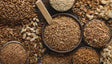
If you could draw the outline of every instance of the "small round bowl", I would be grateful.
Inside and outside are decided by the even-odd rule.
[[[1,52],[1,51],[5,46],[12,43],[16,43],[22,45],[20,46],[24,46],[23,47],[26,51],[27,57],[25,63],[26,64],[28,64],[28,58],[29,54],[28,54],[26,49],[25,46],[21,43],[17,41],[11,41],[7,42],[7,43],[3,45],[2,49],[0,50],[0,54]],[[1,59],[0,59],[2,64],[4,64]]]
[[[75,46],[73,46],[75,47],[71,49],[66,51],[59,51],[51,48],[51,46],[50,48],[48,44],[46,44],[46,41],[44,39],[44,31],[45,27],[49,24],[45,23],[43,26],[42,31],[42,40],[46,47],[52,51],[54,52],[61,53],[67,53],[72,51],[78,47],[82,40],[83,35],[82,34],[82,27],[78,19],[76,19],[78,18],[70,14],[66,13],[58,13],[60,14],[56,14],[52,16],[54,18],[58,16],[64,16],[74,18],[72,19],[77,20],[75,21],[79,24],[81,32],[80,37],[79,43]]]
[[[50,2],[50,0],[49,1],[49,3],[51,7],[55,10],[59,12],[65,12],[71,9],[72,9],[73,6],[75,2],[75,0],[74,1],[72,4],[73,5],[66,10],[60,11],[62,10],[58,10],[54,7],[52,5]]]
[[[97,54],[99,59],[98,63],[100,64],[100,56],[97,50],[93,48],[88,46],[83,46],[85,47],[81,47],[74,51],[76,52],[73,53],[77,52],[77,50],[84,48],[86,48],[94,50]],[[73,64],[73,60],[74,56],[73,58],[74,54],[72,57],[72,64]]]
[[[94,47],[88,44],[85,40],[84,33],[84,29],[88,23],[94,21],[94,20],[97,21],[101,21],[101,22],[103,21],[96,19],[94,19],[90,21],[85,24],[83,28],[83,35],[84,43],[91,47],[99,49],[103,47],[110,42],[111,38],[111,31],[109,27],[105,24],[109,29],[110,32],[109,35],[110,33],[108,41],[106,42],[105,43],[103,46],[99,47]]]

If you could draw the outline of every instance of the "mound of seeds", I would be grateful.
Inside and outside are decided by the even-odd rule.
[[[40,64],[72,64],[72,53],[68,54],[62,54],[50,53],[51,54],[46,54],[42,59]]]
[[[99,64],[99,59],[98,55],[95,50],[94,50],[90,48],[80,48],[82,49],[78,49],[73,56],[73,64]]]
[[[50,3],[53,8],[58,11],[66,11],[70,9],[73,5],[74,4],[74,0],[50,0]]]
[[[42,24],[44,23],[38,22],[36,24],[36,21],[40,21],[38,19],[34,19],[34,21],[31,21],[29,24],[22,26],[21,25],[17,26],[9,27],[11,26],[0,26],[0,50],[3,46],[3,45],[9,41],[18,41],[22,43],[26,48],[29,54],[28,60],[29,58],[29,64],[37,64],[37,60],[42,56],[45,50],[45,49],[42,44],[41,39],[41,32]],[[35,35],[37,35],[32,37],[32,34]],[[34,38],[37,37],[39,38]]]
[[[25,62],[27,58],[27,54],[25,49],[24,49],[22,45],[15,43],[11,43],[7,45],[1,50],[1,59],[4,64],[25,64]]]
[[[0,0],[0,19],[5,20],[7,21],[1,23],[6,23],[10,21],[12,23],[13,22],[18,23],[22,23],[20,22],[24,23],[28,23],[30,21],[26,22],[26,20],[30,20],[36,16],[36,11],[33,7],[33,5],[36,0]]]
[[[100,61],[101,62],[103,62],[103,64],[112,64],[112,38],[111,41],[108,43],[110,44],[108,44],[104,47],[100,53],[101,54]]]
[[[88,20],[96,19],[97,18],[101,18],[96,14],[99,14],[95,12],[98,7],[99,7],[100,1],[101,0],[87,0],[89,1],[85,0],[77,0],[75,4],[74,5],[72,11],[73,9],[73,12],[78,14],[80,21],[81,19],[80,23],[81,21],[81,25],[83,25],[88,22]]]
[[[99,20],[93,20],[87,24],[86,25],[84,28],[84,37],[86,42],[91,46],[96,47],[100,47],[104,46],[107,41],[109,40],[110,36],[109,37],[110,33],[110,30],[109,29],[104,22],[102,22]]]
[[[81,19],[81,24],[83,25],[89,21],[89,20],[96,19],[102,19],[102,18],[106,20],[110,20],[108,19],[112,18],[112,0],[87,0],[89,1],[85,0],[77,0],[73,7],[73,9],[72,9],[75,14],[76,12],[79,16],[80,21]]]
[[[21,37],[20,39],[19,31],[21,27],[22,26],[16,26],[12,28],[13,27],[7,26],[1,26],[0,29],[0,49],[1,49],[3,45],[9,41],[17,41],[21,42]]]
[[[32,21],[28,24],[23,26],[20,31],[21,36],[20,36],[22,40],[22,42],[25,46],[29,52],[29,58],[28,56],[29,62],[29,64],[37,64],[37,60],[40,59],[46,49],[46,48],[43,47],[41,39],[41,31],[43,22],[42,24],[37,17],[32,19],[34,20]]]
[[[53,19],[53,24],[49,26],[46,26],[44,33],[44,37],[46,42],[47,45],[48,43],[48,47],[49,46],[53,49],[61,51],[66,51],[71,49],[75,47],[79,42],[81,37],[80,38],[81,32],[80,27],[78,23],[72,18],[65,16],[59,16],[54,18]]]

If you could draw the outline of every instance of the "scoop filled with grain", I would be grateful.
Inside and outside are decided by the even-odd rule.
[[[72,50],[78,46],[82,39],[81,26],[77,19],[73,16],[69,14],[67,14],[61,13],[63,14],[58,14],[53,16],[53,21],[52,19],[53,23],[50,25],[48,25],[44,26],[44,28],[43,32],[44,32],[42,37],[45,44],[48,48],[56,52],[58,52],[63,53],[72,51]]]

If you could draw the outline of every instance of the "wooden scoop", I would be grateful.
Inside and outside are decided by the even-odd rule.
[[[38,0],[36,3],[37,6],[46,20],[49,25],[52,24],[52,17],[51,16],[45,7],[42,1],[40,0]]]

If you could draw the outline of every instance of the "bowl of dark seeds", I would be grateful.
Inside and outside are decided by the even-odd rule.
[[[71,51],[78,47],[78,46],[80,43],[82,39],[82,28],[77,18],[74,16],[70,14],[64,13],[59,13],[61,14],[57,14],[52,16],[53,17],[53,21],[52,19],[53,23],[50,25],[46,24],[43,26],[42,33],[42,38],[45,45],[52,51],[60,53],[66,53]]]
[[[111,33],[109,28],[103,21],[99,20],[93,20],[89,22],[84,26],[84,34],[83,32],[85,42],[89,45],[96,48],[100,48],[106,45],[110,40],[111,35],[110,37]]]
[[[99,55],[96,51],[96,50],[90,47],[82,47],[80,48],[76,51],[74,52],[73,57],[73,64],[99,64],[100,63],[99,59]]]
[[[26,64],[27,63],[27,59],[28,55],[26,50],[23,45],[24,44],[19,43],[21,42],[15,41],[11,41],[7,43],[3,46],[3,47],[0,52],[0,58],[2,63],[5,64]]]

